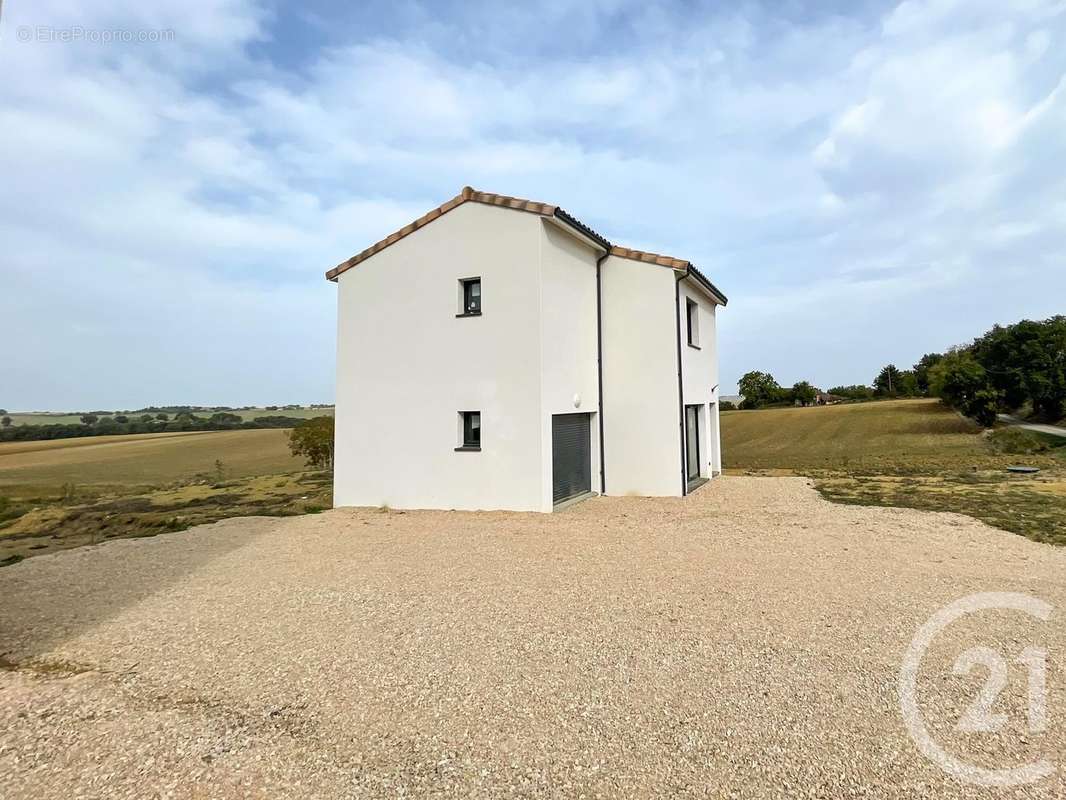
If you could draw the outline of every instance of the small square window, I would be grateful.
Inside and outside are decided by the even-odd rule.
[[[693,347],[699,347],[699,319],[698,314],[699,308],[698,304],[690,299],[686,299],[687,327],[687,334],[688,344]]]
[[[481,440],[481,425],[480,412],[476,411],[466,411],[460,413],[462,425],[462,437],[461,446],[456,449],[463,450],[480,450]]]
[[[460,311],[460,316],[481,315],[481,279],[478,277],[459,280],[461,288],[460,297],[461,306]]]

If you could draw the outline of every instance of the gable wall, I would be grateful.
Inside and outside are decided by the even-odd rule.
[[[340,275],[338,284],[337,419],[334,505],[387,505],[398,508],[504,508],[539,511],[542,506],[541,356],[539,281],[542,222],[537,215],[467,202]],[[457,452],[461,410],[482,412],[482,452]],[[459,319],[459,278],[482,278],[483,315]]]

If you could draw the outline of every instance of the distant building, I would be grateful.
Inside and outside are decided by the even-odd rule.
[[[830,405],[842,402],[847,398],[823,392],[820,392],[816,394],[815,405]]]

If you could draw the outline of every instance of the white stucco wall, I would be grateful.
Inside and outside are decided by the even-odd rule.
[[[597,357],[596,260],[599,253],[548,221],[542,221],[540,306],[541,311],[541,436],[544,457],[540,482],[542,508],[549,511],[552,506],[552,414],[591,413],[591,486],[593,491],[599,492],[598,381]],[[575,395],[580,405],[575,405]]]
[[[700,405],[700,475],[711,478],[713,473],[721,471],[721,453],[717,406],[718,392],[718,366],[716,320],[716,305],[691,278],[680,281],[679,321],[682,339],[683,393],[685,405]],[[698,307],[698,348],[689,345],[687,334],[687,300],[695,302]]]
[[[543,510],[542,465],[540,290],[540,254],[544,234],[539,216],[467,202],[340,275],[338,282],[338,321],[335,504],[427,508]],[[482,413],[482,452],[455,452],[459,439],[458,411],[476,410]],[[458,279],[481,276],[483,314],[479,317],[458,318]]]
[[[606,493],[610,495],[672,496],[682,492],[675,310],[675,272],[668,268],[612,256],[603,263],[601,273],[603,340],[603,357]]]
[[[599,409],[597,359],[596,249],[542,216],[467,202],[343,273],[338,280],[338,320],[335,505],[552,511],[552,414],[590,413],[591,486],[600,491]],[[612,256],[601,267],[606,492],[610,495],[680,495],[683,489],[677,363],[678,309],[684,337],[686,296],[700,305],[700,350],[682,344],[684,403],[701,405],[701,474],[720,470],[717,401],[718,372],[714,304],[697,286],[682,281],[680,310],[675,302],[676,273],[668,268]],[[456,452],[461,437],[460,410],[481,412],[481,452]],[[479,276],[482,283],[482,315],[460,318],[459,280]]]

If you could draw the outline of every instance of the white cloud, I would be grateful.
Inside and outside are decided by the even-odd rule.
[[[322,272],[455,193],[464,184],[558,203],[618,241],[694,259],[733,299],[721,319],[724,381],[752,368],[769,368],[824,384],[862,380],[883,360],[901,361],[973,336],[991,322],[1051,313],[1066,280],[1052,258],[1066,243],[1066,178],[1052,166],[1066,157],[1066,53],[1053,45],[1066,33],[1063,3],[907,1],[880,17],[803,14],[787,19],[771,4],[718,13],[626,2],[555,2],[539,7],[404,7],[377,31],[360,24],[331,37],[338,23],[301,14],[319,39],[301,39],[254,0],[208,0],[192,13],[184,2],[45,3],[5,6],[0,64],[0,164],[8,191],[0,195],[0,235],[5,243],[0,315],[4,338],[20,340],[4,406],[118,406],[175,400],[229,402],[326,399],[332,392],[333,300]],[[174,42],[148,45],[17,43],[8,34],[21,24],[107,28],[173,28]],[[81,349],[103,354],[86,366]]]

